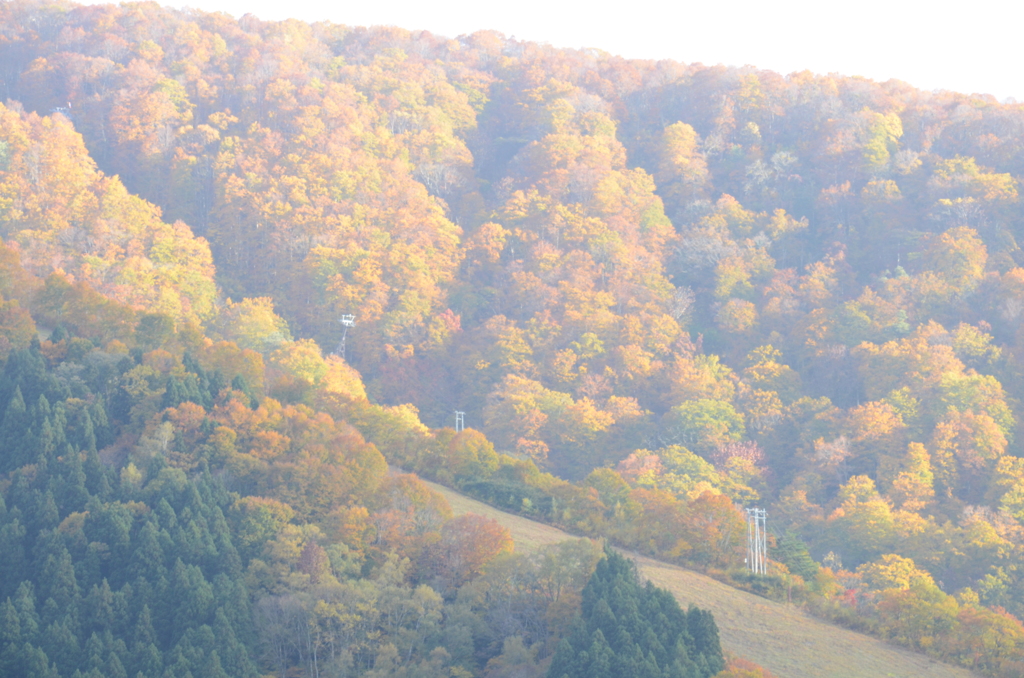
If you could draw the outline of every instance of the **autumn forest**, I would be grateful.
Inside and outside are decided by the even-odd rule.
[[[213,678],[270,676],[399,678],[754,677],[769,673],[721,650],[713,616],[639,580],[620,548],[703,572],[736,587],[985,676],[1024,676],[1024,250],[1020,184],[1024,179],[1024,104],[852,77],[624,59],[596,50],[562,50],[485,31],[453,39],[395,28],[265,21],[143,4],[80,6],[61,0],[3,0],[0,20],[0,674],[52,678]],[[496,519],[458,514],[423,479],[580,536],[557,546],[521,549]],[[748,507],[769,511],[769,574],[745,570]]]

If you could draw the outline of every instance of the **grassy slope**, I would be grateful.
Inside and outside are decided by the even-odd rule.
[[[643,575],[657,585],[671,591],[684,606],[693,603],[713,612],[726,650],[760,664],[781,678],[868,678],[891,677],[968,678],[975,675],[964,669],[933,661],[926,657],[814,618],[793,607],[767,600],[733,588],[698,573],[634,554],[628,554],[636,560]],[[510,530],[519,549],[527,549],[572,538],[569,534],[547,525],[501,511],[436,484],[429,484],[447,498],[455,514],[474,513],[494,518]]]

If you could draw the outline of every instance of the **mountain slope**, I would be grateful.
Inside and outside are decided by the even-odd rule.
[[[968,678],[974,674],[964,669],[937,662],[926,657],[817,619],[793,607],[774,602],[734,588],[695,572],[631,553],[643,576],[674,594],[684,606],[694,603],[713,612],[725,649],[760,664],[782,678],[805,678],[809,676],[827,676],[831,678],[909,678],[923,676],[934,678]],[[506,513],[435,483],[427,483],[445,496],[456,515],[472,512],[496,519],[510,531],[519,547],[529,549],[574,537],[559,529],[512,514]]]

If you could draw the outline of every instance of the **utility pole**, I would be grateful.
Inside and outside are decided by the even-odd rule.
[[[766,510],[757,508],[746,509],[748,533],[747,562],[748,569],[754,574],[767,575],[767,543]]]
[[[455,410],[455,431],[460,432],[465,429],[464,418],[465,412]]]
[[[339,321],[344,326],[342,338],[333,353],[341,357],[347,361],[346,348],[347,330],[355,325],[355,316],[352,314],[346,314],[341,317]]]

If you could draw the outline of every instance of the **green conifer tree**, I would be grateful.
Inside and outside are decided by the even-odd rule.
[[[720,672],[724,667],[717,629],[711,614],[693,607],[684,613],[670,593],[650,585],[640,586],[634,564],[609,548],[583,591],[580,619],[575,623],[567,638],[559,642],[548,674],[549,678],[581,678],[602,675],[644,678],[707,678]]]

